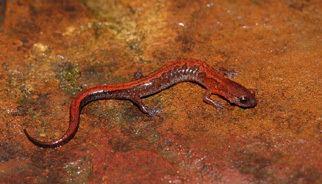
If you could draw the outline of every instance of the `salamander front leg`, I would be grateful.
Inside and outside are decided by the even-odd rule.
[[[207,91],[204,96],[203,100],[204,102],[213,106],[217,109],[223,109],[224,107],[218,102],[212,99],[211,98],[211,92]]]
[[[159,109],[155,108],[150,108],[145,105],[144,104],[140,98],[131,98],[130,100],[136,105],[138,106],[141,111],[151,116],[153,116],[157,115],[160,111]]]

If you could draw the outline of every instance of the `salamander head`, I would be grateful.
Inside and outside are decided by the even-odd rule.
[[[217,86],[219,95],[223,97],[229,101],[230,103],[234,104],[243,108],[252,108],[256,106],[257,104],[256,98],[255,97],[255,93],[253,90],[249,89],[248,89],[237,83],[228,79],[221,84],[222,85]]]
[[[250,93],[246,94],[236,97],[230,102],[233,103],[241,107],[246,108],[252,108],[256,106],[257,104],[256,98],[255,97],[253,93],[252,95],[252,92],[249,94]]]

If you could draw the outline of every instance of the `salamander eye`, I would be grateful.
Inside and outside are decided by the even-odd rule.
[[[243,104],[246,104],[249,100],[249,98],[245,96],[242,96],[238,98],[239,102]]]

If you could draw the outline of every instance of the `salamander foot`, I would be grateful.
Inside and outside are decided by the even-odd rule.
[[[221,110],[224,109],[223,105],[216,101],[210,98],[210,94],[209,96],[207,92],[203,99],[204,102],[213,106],[217,109]]]

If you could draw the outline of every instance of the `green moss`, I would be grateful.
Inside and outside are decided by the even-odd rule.
[[[60,83],[59,86],[62,91],[63,89],[63,92],[69,95],[74,95],[81,90],[81,88],[78,84],[78,82],[77,82],[80,76],[80,72],[78,67],[71,63],[68,62],[60,64],[56,67],[56,73]]]
[[[141,42],[144,38],[144,34],[139,30],[136,18],[136,12],[127,5],[121,2],[120,3],[101,1],[103,2],[99,2],[85,1],[84,2],[94,13],[101,21],[93,22],[92,26],[94,33],[95,38],[99,38],[103,34],[108,31],[113,34],[115,39],[127,45],[131,51],[137,54],[142,54]]]
[[[23,74],[23,73],[18,72],[14,71],[10,71],[8,75],[8,79],[7,83],[9,88],[19,88],[25,81],[26,80],[24,75]]]
[[[27,93],[22,92],[22,94],[18,100],[18,104],[22,105],[23,106],[29,105],[34,103],[34,101],[31,97],[30,94],[25,94]]]

